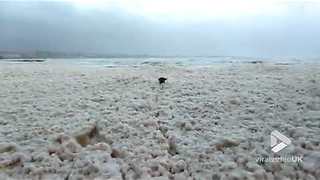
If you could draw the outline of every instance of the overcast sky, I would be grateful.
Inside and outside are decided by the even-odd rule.
[[[38,1],[18,0],[4,1],[0,0],[0,50],[19,50],[23,51],[46,50],[68,52],[90,52],[110,54],[116,53],[127,54],[175,55],[223,55],[277,57],[320,57],[320,0],[226,0],[117,0],[50,0]]]

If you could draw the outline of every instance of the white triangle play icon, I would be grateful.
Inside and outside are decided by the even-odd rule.
[[[279,132],[275,130],[276,131],[272,131],[270,138],[271,143],[272,151],[276,153],[280,151],[286,147],[291,144],[291,140]]]

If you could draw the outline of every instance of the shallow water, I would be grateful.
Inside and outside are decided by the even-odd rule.
[[[213,56],[211,57],[166,57],[160,58],[162,57],[148,58],[71,58],[65,59],[67,58],[55,59],[46,59],[46,63],[59,63],[76,65],[89,66],[94,66],[117,67],[137,66],[146,65],[159,65],[168,64],[182,66],[204,66],[211,65],[219,63],[219,64],[224,63],[239,63],[262,62],[269,62],[287,64],[312,63],[316,63],[320,60],[313,58],[315,59],[308,59],[286,58],[274,58],[270,59],[264,58],[242,57],[232,56]],[[12,59],[8,60],[2,60],[2,62],[9,63],[7,62],[14,63],[29,63],[27,62],[19,62],[19,59]]]

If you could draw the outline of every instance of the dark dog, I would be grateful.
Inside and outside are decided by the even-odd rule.
[[[167,79],[168,78],[160,77],[158,80],[161,87],[162,89],[164,85],[164,84]]]

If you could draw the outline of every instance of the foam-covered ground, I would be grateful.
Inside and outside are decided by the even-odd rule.
[[[235,179],[280,180],[297,179],[316,180],[320,178],[320,64],[218,64],[206,67],[187,67],[167,65],[118,68],[87,67],[49,63],[11,64],[1,63],[0,71],[0,179],[120,179],[182,180],[189,179],[204,180]],[[292,144],[277,154],[271,152],[269,145],[269,136],[272,130],[278,130],[292,140]],[[303,162],[256,162],[258,158],[275,157],[279,156],[303,156]],[[162,90],[157,80],[161,75],[169,79]]]

